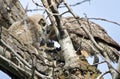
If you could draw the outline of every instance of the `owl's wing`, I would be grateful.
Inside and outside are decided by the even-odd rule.
[[[109,57],[113,62],[118,60],[119,56],[118,50],[119,51],[120,51],[120,47],[107,33],[102,27],[97,24],[96,24],[93,22],[89,21],[89,24],[88,21],[86,19],[82,18],[80,20],[81,26],[85,25],[83,26],[86,27],[93,36],[96,42],[102,47],[104,48],[107,53],[107,54]],[[97,51],[98,54],[98,52],[102,54],[102,52],[99,52],[93,44],[86,33],[84,31],[73,17],[68,17],[70,18],[65,18],[64,28],[68,30],[66,31],[68,31],[73,43],[76,50],[79,48],[81,48],[81,50],[83,50],[87,51],[90,55],[94,55]]]

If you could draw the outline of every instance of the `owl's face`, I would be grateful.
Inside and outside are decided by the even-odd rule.
[[[42,27],[43,29],[46,24],[44,16],[37,14],[35,14],[29,17],[28,18],[27,20],[29,25],[29,29],[33,29],[33,28],[38,30],[41,31]]]

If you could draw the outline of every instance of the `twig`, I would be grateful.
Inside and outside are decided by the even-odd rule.
[[[114,79],[120,79],[120,73],[117,73],[120,72],[120,57],[118,61],[118,66],[117,67],[118,72],[114,72],[116,73],[115,74],[113,78]]]
[[[37,6],[42,7],[44,7],[33,0],[31,1]]]
[[[3,61],[8,63],[11,67],[15,68],[20,71],[18,72],[21,72],[21,70],[24,74],[25,77],[25,74],[29,74],[30,76],[30,72],[28,72],[28,70],[26,70],[18,66],[12,62],[8,59],[0,55],[0,60],[4,60]],[[21,75],[23,75],[22,73]],[[29,71],[30,71],[31,70],[29,70]]]
[[[76,4],[72,4],[69,6],[73,7],[71,6],[76,6],[86,2],[90,2],[92,0],[83,0],[83,1],[75,3]]]
[[[57,25],[55,20],[53,16],[51,15],[54,15],[50,13],[51,11],[49,6],[48,5],[47,1],[46,0],[42,0],[42,2],[47,13],[49,17],[53,27],[57,36],[59,36],[59,32],[57,28],[56,29],[56,25]]]
[[[66,3],[66,0],[62,0],[64,1],[64,3],[70,12],[74,17],[77,21],[80,26],[85,32],[89,37],[90,39],[99,51],[103,52],[105,50],[103,48],[99,46],[93,37],[90,33],[85,26],[86,25],[82,25],[81,27],[81,23],[79,21],[79,17],[75,14],[73,12],[69,5]]]
[[[33,55],[32,58],[32,67],[31,71],[32,69],[32,74],[31,79],[34,79],[36,66],[36,56]]]
[[[53,5],[52,4],[53,2],[51,2],[52,0],[49,1],[45,1],[45,0],[42,1],[45,7],[45,9],[47,11],[48,15],[50,15],[50,20],[52,24],[54,24],[55,26],[53,26],[56,32],[56,34],[59,40],[65,34],[63,34],[65,32],[63,31],[62,24],[61,22],[63,21],[62,21],[59,13],[55,5],[54,5],[55,3]],[[56,27],[57,24],[57,27]],[[51,5],[52,5],[52,6]]]
[[[120,23],[119,23],[112,21],[106,19],[100,18],[89,18],[87,19],[95,20],[99,20],[104,21],[115,24],[119,26],[120,26]]]
[[[0,40],[2,36],[1,37],[2,33],[2,26],[0,26]]]
[[[62,13],[61,16],[69,12],[70,11],[66,11]]]
[[[49,14],[53,16],[54,15],[61,15],[58,13],[52,13],[51,11],[46,8],[45,9]]]
[[[33,67],[30,65],[21,57],[8,45],[1,39],[2,40],[0,40],[2,44],[6,46],[15,56],[19,58],[19,60],[23,62],[28,68],[29,68]]]
[[[56,13],[60,15],[54,15],[55,21],[56,19],[57,27],[58,29],[60,34],[60,38],[65,35],[64,34],[64,33],[62,25],[62,21],[61,17],[57,8],[58,7],[54,5],[57,4],[52,2],[54,1],[50,0],[48,2],[48,3],[50,7],[52,13]],[[53,6],[50,6],[51,5]]]
[[[101,77],[102,77],[106,74],[111,72],[109,71],[107,71],[99,75],[96,79],[101,79]]]
[[[93,35],[93,33],[89,20],[87,16],[88,15],[84,13],[86,20],[87,18],[87,23],[90,29],[89,28],[91,35]]]
[[[29,9],[25,11],[31,12],[30,11],[32,12],[33,11],[44,11],[46,9]]]
[[[78,2],[74,4],[70,4],[70,7],[73,7],[81,4],[89,1],[90,2],[92,0],[85,0]],[[66,6],[59,6],[59,8],[64,8]]]
[[[95,63],[92,65],[90,66],[93,66],[104,63],[107,61],[101,61],[103,62]]]
[[[109,62],[106,61],[109,67],[109,69],[113,74],[114,75],[114,71],[116,71],[117,73],[120,74],[120,72],[114,68]],[[113,70],[114,70],[114,71]]]
[[[66,0],[62,0],[64,1],[64,3],[70,12],[74,17],[77,21],[78,23],[81,27],[85,32],[88,36],[97,49],[101,52],[103,52],[103,54],[105,58],[104,58],[107,63],[111,63],[110,62],[109,58],[105,50],[100,46],[99,46],[93,37],[85,26],[86,25],[82,25],[82,27],[81,24],[79,21],[79,17],[75,14],[74,13],[71,8],[66,2]],[[101,54],[101,53],[100,52],[100,54]],[[112,71],[111,70],[111,72],[112,72]]]
[[[77,52],[79,52],[81,50],[82,42],[83,42],[84,36],[82,36],[82,40],[80,41],[80,45],[76,51]]]
[[[21,57],[8,45],[1,39],[0,40],[2,44],[3,42],[3,46],[4,45],[16,56],[19,60],[25,64],[25,66],[26,66],[31,69],[33,67],[28,63]],[[35,74],[36,74],[44,79],[45,78],[50,78],[51,79],[51,77],[49,77],[39,73],[39,72],[35,70]]]
[[[19,70],[20,70],[21,73],[21,71],[25,73],[23,74],[25,74],[28,75],[26,74],[32,75],[30,71],[32,70],[27,68],[27,70],[20,67],[15,64],[9,60],[4,57],[0,55],[0,59],[1,59],[9,63],[10,65],[11,66]],[[51,79],[53,79],[51,77],[47,76],[44,75],[39,73],[39,72],[35,70],[35,74],[40,77],[44,79],[46,78]]]

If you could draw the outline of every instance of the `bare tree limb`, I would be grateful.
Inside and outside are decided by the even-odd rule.
[[[33,67],[30,65],[21,57],[8,45],[1,39],[0,42],[1,40],[2,44],[6,46],[17,58],[18,56],[18,59],[24,63],[28,68],[29,68]]]
[[[19,55],[9,46],[1,39],[1,41],[3,44],[4,45],[17,57],[21,62],[25,64],[25,66],[26,66],[31,69],[32,67],[32,66],[28,64],[30,63],[28,63],[21,57],[19,56],[21,55]],[[45,78],[49,78],[52,79],[49,77],[44,75],[39,73],[39,72],[35,70],[35,74],[36,74],[40,77]]]
[[[103,62],[95,63],[91,66],[93,66],[104,63],[107,61],[101,61]]]
[[[25,78],[24,76],[26,75],[27,76],[28,73],[30,75],[32,74],[30,73],[30,69],[26,70],[18,66],[12,62],[11,61],[0,55],[0,62],[3,62],[4,61],[4,63],[6,63],[7,64],[6,67],[8,67],[10,69],[14,70],[14,72],[11,72],[17,75],[17,73],[19,73],[19,76],[18,77],[20,77],[20,78]],[[14,70],[14,68],[17,69],[18,71]],[[2,64],[0,64],[0,67]],[[2,66],[2,67],[5,67],[5,66]],[[5,68],[5,69],[8,70]],[[24,74],[21,74],[24,73]],[[18,72],[16,73],[16,72]],[[21,72],[23,72],[21,73]],[[4,64],[3,65],[4,65]],[[29,71],[28,70],[29,70]],[[26,78],[27,78],[27,77]]]
[[[64,28],[63,30],[62,24],[63,26],[61,16],[59,15],[53,15],[55,13],[59,14],[58,9],[57,11],[57,6],[56,5],[58,4],[54,4],[56,3],[52,0],[48,0],[48,2],[45,0],[42,1],[45,7],[45,8],[49,9],[45,11],[47,11],[50,18],[51,23],[54,25],[54,29],[57,36],[59,42],[61,46],[63,52],[63,56],[65,59],[66,65],[64,65],[68,67],[69,66],[74,67],[79,66],[77,62],[78,62],[79,58],[76,53],[72,44],[72,42],[66,30]],[[48,10],[52,12],[53,14],[49,14]],[[73,62],[75,64],[70,64]],[[71,53],[68,53],[69,52]]]
[[[117,73],[120,72],[120,58],[119,58],[118,62],[117,71],[119,72],[115,72],[115,76],[114,74],[113,79],[120,79],[120,73]]]
[[[74,7],[84,3],[86,2],[90,2],[92,0],[85,0],[78,2],[74,4],[70,4],[70,7]],[[64,8],[66,6],[59,6],[59,8]]]
[[[99,20],[104,21],[115,24],[119,26],[120,26],[120,23],[119,23],[109,20],[101,18],[89,18],[87,19],[94,20]]]
[[[73,12],[69,5],[66,3],[66,0],[64,0],[64,3],[70,12],[74,17],[77,21],[80,26],[86,33],[89,37],[95,46],[102,52],[104,51],[103,48],[100,47],[96,42],[93,37],[90,33],[85,26],[81,26],[81,23],[79,21],[79,17],[75,14]]]
[[[44,7],[33,0],[31,1],[37,6],[42,7]]]
[[[38,11],[44,11],[46,9],[30,9],[26,10],[27,12]]]
[[[112,73],[112,77],[115,70],[119,75],[120,72],[113,68],[113,67],[110,63],[109,57],[108,56],[104,48],[96,42],[92,33],[92,31],[90,32],[91,29],[87,29],[85,26],[85,24],[82,25],[80,21],[81,18],[76,15],[72,10],[71,8],[73,5],[73,7],[81,4],[85,2],[89,1],[91,0],[84,0],[80,2],[76,3],[72,5],[68,5],[66,1],[67,0],[63,0],[63,2],[65,6],[63,7],[67,7],[68,11],[65,12],[60,15],[58,8],[59,8],[62,6],[58,7],[60,3],[55,1],[59,1],[57,0],[41,0],[43,5],[41,5],[37,3],[33,0],[31,1],[36,5],[43,9],[39,9],[27,10],[30,11],[45,10],[47,13],[51,23],[52,28],[54,29],[57,37],[62,49],[62,53],[65,61],[65,66],[63,67],[69,67],[68,70],[70,72],[69,76],[70,76],[72,72],[69,69],[69,68],[72,69],[72,67],[80,67],[79,74],[79,76],[81,76],[80,73],[82,73],[81,70],[83,71],[85,70],[86,71],[85,76],[87,72],[88,74],[91,72],[88,72],[93,70],[90,70],[87,71],[87,69],[89,65],[87,64],[85,63],[87,62],[81,61],[81,60],[78,55],[77,55],[72,43],[72,42],[66,29],[67,28],[63,28],[64,24],[61,16],[66,13],[70,12],[73,16],[80,26],[80,28],[82,28],[88,37],[86,38],[89,39],[90,39],[90,44],[85,41],[83,37],[83,41],[82,39],[81,44],[85,42],[94,52],[96,55],[98,52],[102,52],[100,54],[102,55],[105,61],[98,63],[93,64],[92,66],[106,62],[109,68],[109,71],[107,71],[104,73],[98,76],[97,79],[99,79],[104,76],[104,75],[108,73]],[[21,75],[22,76],[21,72],[23,72],[33,79],[37,76],[42,78],[44,79],[46,78],[51,79],[56,78],[56,74],[55,70],[56,68],[54,67],[60,67],[55,64],[57,63],[52,63],[52,65],[49,63],[44,62],[44,59],[49,60],[49,59],[46,54],[46,56],[40,57],[36,55],[32,54],[29,53],[31,52],[26,52],[31,55],[29,56],[34,56],[32,60],[32,64],[34,65],[29,65],[31,64],[31,60],[30,63],[28,62],[24,59],[17,53],[16,53],[14,49],[8,45],[1,39],[0,43],[2,43],[5,47],[5,52],[9,50],[10,52],[11,50],[11,54],[14,54],[18,61],[23,64],[26,68],[27,70],[25,71],[24,67],[22,67],[18,68],[17,64],[14,63],[10,61],[6,60],[10,65],[10,66],[14,66],[19,70],[20,70],[19,72]],[[47,76],[43,74],[40,73],[36,66],[37,62],[42,62],[45,66],[53,68],[52,73],[48,74],[50,76]],[[101,20],[113,23],[120,26],[120,24],[115,22],[110,21],[105,19],[99,19]],[[89,19],[96,19],[94,18],[88,18],[86,17],[89,28],[90,26]],[[0,57],[0,59],[3,59],[4,61],[4,56],[3,58],[1,54]],[[36,58],[41,61],[37,61],[36,63]],[[73,29],[79,29],[77,28],[70,28]],[[0,66],[3,66],[1,63]],[[8,10],[9,12],[9,8],[8,6]],[[97,73],[96,69],[95,67],[95,70]],[[22,49],[21,47],[20,51]],[[19,45],[18,47],[20,48]],[[79,47],[78,50],[79,52]],[[1,14],[0,16],[1,18]],[[97,20],[99,20],[98,18]],[[35,60],[34,58],[35,56]],[[57,61],[56,59],[55,61]],[[99,74],[99,71],[98,72]]]
[[[105,75],[108,73],[110,73],[110,71],[107,71],[103,73],[96,78],[96,79],[100,79]]]
[[[62,0],[64,1],[64,3],[70,12],[74,17],[77,21],[80,26],[85,32],[89,37],[92,42],[95,46],[101,53],[102,51],[105,58],[105,61],[107,61],[107,63],[111,63],[110,62],[109,58],[105,50],[100,46],[99,46],[91,34],[87,29],[85,26],[81,26],[81,23],[79,21],[79,17],[75,14],[74,13],[70,7],[66,2],[66,0]],[[112,69],[111,72],[112,73]],[[113,76],[114,75],[112,75],[112,76]]]

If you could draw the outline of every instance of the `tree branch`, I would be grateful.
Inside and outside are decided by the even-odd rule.
[[[74,7],[84,3],[86,2],[90,2],[92,0],[85,0],[78,2],[74,4],[70,4],[70,7]],[[59,6],[59,8],[64,8],[66,6]]]
[[[104,21],[115,24],[119,26],[120,26],[120,23],[119,23],[109,20],[101,18],[89,18],[87,19],[94,20],[99,20]]]
[[[115,72],[115,75],[113,76],[113,79],[120,79],[120,57],[118,61],[118,66],[117,66],[117,70],[118,72]],[[119,72],[119,73],[118,73]]]
[[[110,73],[110,71],[107,71],[103,73],[96,78],[96,79],[100,79],[105,75],[108,73]]]

